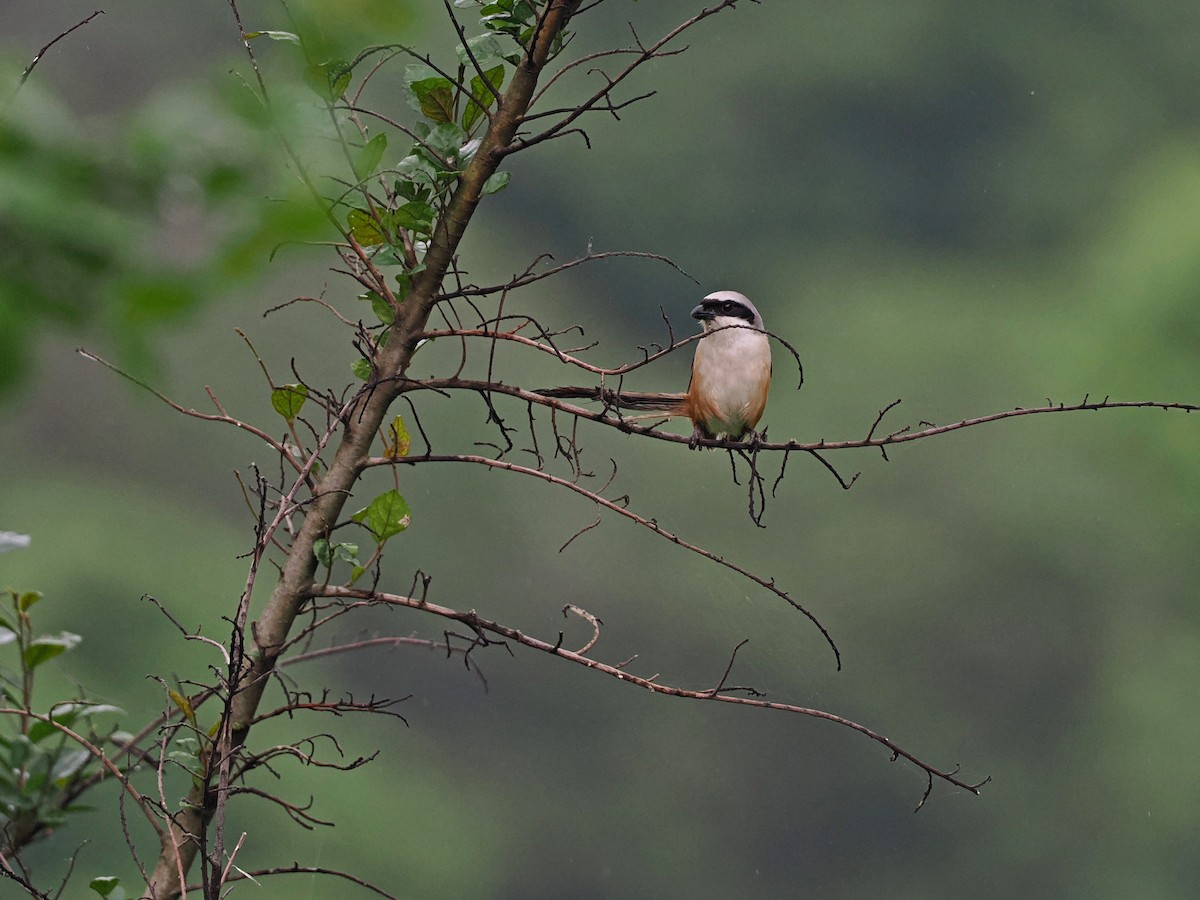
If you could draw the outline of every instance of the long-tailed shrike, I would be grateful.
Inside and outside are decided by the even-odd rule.
[[[700,440],[726,436],[738,441],[754,429],[766,406],[772,371],[770,346],[761,315],[747,297],[735,291],[718,291],[708,295],[690,313],[702,323],[704,334],[697,343],[688,391],[682,394],[616,391],[600,388],[568,387],[546,389],[538,392],[547,397],[602,400],[624,409],[656,411],[671,416],[687,416],[695,426],[689,445],[695,448]]]

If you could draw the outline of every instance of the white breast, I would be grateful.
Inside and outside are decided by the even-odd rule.
[[[715,332],[699,341],[695,356],[693,378],[703,372],[702,384],[707,398],[717,413],[704,423],[711,433],[737,435],[754,427],[761,412],[771,372],[771,358],[769,340],[765,334],[748,327],[724,327],[743,321],[730,317],[717,317],[707,326]]]

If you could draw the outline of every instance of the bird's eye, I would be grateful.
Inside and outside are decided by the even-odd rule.
[[[726,313],[731,313],[734,308],[734,303],[728,300],[723,302],[722,306],[722,310]]]

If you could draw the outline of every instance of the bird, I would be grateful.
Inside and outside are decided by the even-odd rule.
[[[771,381],[772,367],[770,344],[761,315],[748,297],[736,291],[722,290],[708,294],[690,313],[701,323],[703,330],[694,355],[687,393],[663,393],[616,391],[602,387],[562,387],[543,389],[536,392],[550,398],[599,400],[624,409],[655,411],[670,416],[688,417],[694,426],[688,445],[695,450],[701,440],[722,437],[740,440],[749,433],[758,436],[754,430],[765,409]]]

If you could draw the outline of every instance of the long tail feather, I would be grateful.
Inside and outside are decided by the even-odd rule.
[[[549,398],[562,399],[581,399],[601,402],[609,406],[622,409],[656,411],[682,415],[682,407],[687,395],[681,394],[627,391],[597,386],[591,387],[565,386],[560,387],[537,389],[535,392]]]

